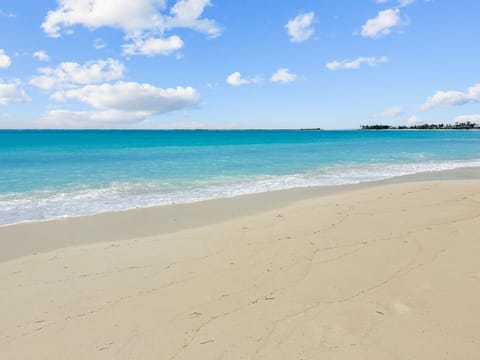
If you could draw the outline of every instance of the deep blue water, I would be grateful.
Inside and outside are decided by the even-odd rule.
[[[344,184],[375,180],[412,173],[476,165],[480,165],[480,131],[309,131],[275,130],[213,131],[125,131],[107,130],[94,131],[31,130],[19,131],[1,130],[0,135],[0,224],[78,215],[179,202],[191,202],[206,199],[303,186]]]

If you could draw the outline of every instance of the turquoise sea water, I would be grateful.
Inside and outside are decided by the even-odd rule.
[[[73,216],[165,204],[192,202],[206,199],[297,187],[348,184],[381,179],[420,172],[480,165],[480,131],[333,131],[255,130],[233,131],[78,131],[45,130],[19,131],[2,130],[0,134],[0,225],[68,216]]]

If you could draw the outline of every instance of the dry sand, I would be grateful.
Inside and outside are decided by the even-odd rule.
[[[284,192],[186,205],[20,225],[0,228],[0,359],[289,359],[480,359],[480,180],[429,180],[350,187],[331,193],[312,195],[312,190]]]

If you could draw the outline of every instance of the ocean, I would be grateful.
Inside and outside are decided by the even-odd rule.
[[[78,131],[56,130],[0,130],[0,225],[82,215],[175,203],[186,203],[209,199],[298,187],[350,184],[372,181],[415,173],[480,165],[480,131],[356,131],[244,130],[227,131],[185,130],[94,130]]]

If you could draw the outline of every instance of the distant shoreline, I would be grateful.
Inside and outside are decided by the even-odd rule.
[[[397,127],[389,125],[380,124],[372,125],[362,125],[360,130],[480,130],[480,126],[475,123],[465,122],[467,123],[443,124],[428,124],[408,126],[397,126]]]
[[[64,132],[145,132],[225,132],[260,131],[319,131],[324,132],[347,131],[372,130],[480,130],[480,125],[476,125],[472,127],[459,127],[454,125],[450,125],[441,127],[435,124],[429,124],[431,125],[407,126],[375,125],[361,125],[360,129],[358,128],[333,129],[315,128],[237,128],[233,129],[223,128],[167,128],[163,129],[147,128],[143,129],[137,128],[97,128],[73,129],[64,128],[66,129],[32,128],[0,128],[0,132],[55,132],[59,133]]]

